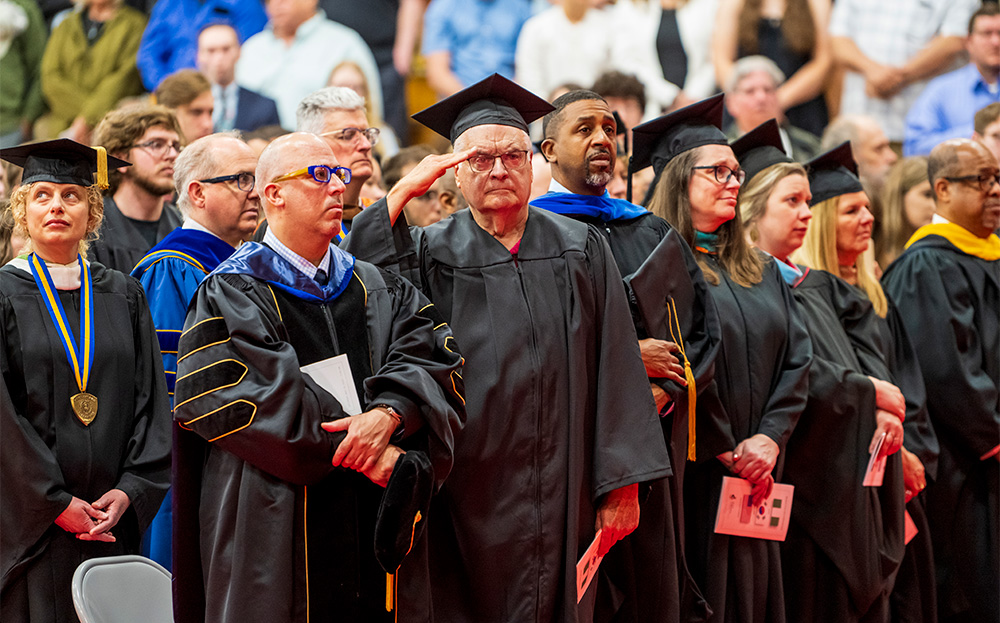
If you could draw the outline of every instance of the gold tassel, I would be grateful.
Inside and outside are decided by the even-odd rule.
[[[696,461],[696,406],[697,392],[696,383],[690,362],[687,357],[675,304],[672,296],[670,300],[671,312],[668,319],[668,327],[672,338],[677,345],[683,358],[688,392],[688,434],[687,461]],[[674,328],[675,324],[677,329],[677,335],[674,337]]]
[[[395,607],[394,599],[395,587],[395,578],[394,574],[387,574],[386,593],[386,602],[385,606],[387,612],[392,612]]]
[[[387,574],[386,595],[386,612],[393,612],[395,605],[396,579],[395,574]],[[416,527],[418,523],[422,520],[422,515],[420,511],[417,511],[413,522],[411,534],[411,542],[409,548],[406,553],[408,556],[414,544]]]
[[[688,386],[688,396],[689,400],[688,409],[688,429],[689,435],[688,444],[687,461],[696,461],[696,402],[697,394],[696,383],[690,363],[685,356],[685,375]]]
[[[109,189],[107,152],[105,148],[101,146],[97,146],[93,148],[97,151],[97,178],[96,183],[101,190]]]

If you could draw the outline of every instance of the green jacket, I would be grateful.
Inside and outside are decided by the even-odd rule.
[[[141,94],[144,90],[136,64],[136,55],[147,20],[146,15],[123,4],[112,19],[105,24],[104,31],[92,46],[88,44],[80,12],[71,13],[53,32],[42,59],[41,74],[42,89],[53,117],[68,127],[77,116],[83,115],[92,128],[123,98]]]
[[[39,79],[39,68],[46,43],[47,29],[41,12],[36,2],[27,0],[9,0],[23,9],[28,19],[28,24],[25,30],[12,41],[9,50],[0,59],[0,134],[7,134],[16,130],[23,118],[33,122],[43,113],[44,107]]]

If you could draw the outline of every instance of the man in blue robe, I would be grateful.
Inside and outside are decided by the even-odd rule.
[[[213,134],[192,142],[176,160],[174,176],[179,206],[185,218],[183,225],[166,236],[133,268],[132,275],[140,280],[146,292],[161,350],[168,391],[172,403],[176,376],[178,343],[190,301],[202,280],[233,252],[240,243],[251,235],[256,225],[260,204],[254,181],[254,174],[257,158],[247,144],[231,134]],[[171,569],[171,511],[172,497],[169,493],[146,536],[149,557]]]

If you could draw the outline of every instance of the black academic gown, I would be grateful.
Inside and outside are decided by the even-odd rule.
[[[110,268],[129,274],[139,261],[143,259],[153,246],[147,240],[131,222],[120,211],[112,197],[106,196],[104,200],[104,215],[97,240],[90,245],[87,257],[92,261],[99,262]],[[159,221],[156,238],[157,243],[182,224],[183,219],[179,211],[174,205],[167,203],[163,208]]]
[[[704,598],[689,572],[684,555],[683,479],[687,456],[688,430],[688,389],[668,380],[650,378],[671,395],[672,407],[660,421],[673,469],[672,477],[651,483],[650,489],[642,504],[642,517],[639,527],[610,552],[602,564],[600,572],[609,589],[598,593],[595,620],[656,622],[703,620],[707,613]],[[679,299],[683,343],[699,391],[707,387],[713,377],[720,336],[719,321],[705,281],[690,249],[678,233],[663,219],[651,213],[633,217],[604,220],[600,217],[574,213],[569,193],[560,193],[564,205],[558,206],[557,213],[592,226],[607,240],[631,300],[633,317],[638,338],[654,337],[671,341],[677,339],[664,326],[647,331],[636,303],[638,297],[665,300],[669,294]],[[678,260],[667,274],[668,279],[651,288],[641,279],[632,279],[661,242],[668,238],[673,242],[673,258]]]
[[[879,333],[893,382],[902,392],[906,401],[906,418],[904,422],[904,447],[918,457],[924,467],[928,487],[937,479],[937,468],[940,446],[926,407],[926,392],[918,358],[897,306],[889,299],[886,319],[877,318]],[[897,623],[935,623],[938,619],[937,598],[932,535],[926,512],[926,491],[916,494],[905,507],[919,532],[906,546],[905,553],[890,598],[891,620]]]
[[[806,273],[794,286],[793,294],[808,327],[814,354],[809,380],[809,402],[786,449],[784,480],[796,487],[788,536],[781,548],[788,620],[817,622],[888,621],[890,592],[903,555],[903,480],[900,453],[889,456],[882,486],[875,488],[862,486],[869,457],[869,446],[876,427],[876,391],[868,375],[894,383],[889,369],[887,351],[881,340],[881,322],[868,300],[857,290],[826,271],[805,269]]]
[[[734,449],[739,442],[759,432],[777,442],[780,453],[773,477],[779,482],[785,447],[806,403],[812,351],[803,321],[774,262],[765,259],[763,281],[748,288],[735,284],[712,255],[705,255],[705,261],[720,275],[720,283],[710,288],[722,327],[722,342],[716,361],[714,383],[699,397],[697,415],[697,462],[688,465],[684,482],[688,565],[714,613],[710,622],[785,622],[780,557],[777,542],[718,534],[714,530],[723,476],[733,476],[715,456]]]
[[[170,456],[170,415],[161,359],[144,292],[135,279],[91,262],[93,288],[95,353],[87,391],[99,398],[97,417],[86,427],[70,409],[70,396],[78,392],[74,374],[32,275],[9,264],[0,269],[0,398],[3,438],[0,454],[0,498],[4,510],[0,525],[0,559],[2,563],[2,593],[0,617],[3,621],[77,621],[71,598],[71,579],[76,568],[84,559],[138,552],[141,535],[158,509],[169,484]],[[53,523],[75,496],[91,503],[115,487],[127,493],[131,504],[112,531],[116,543],[82,542]],[[79,336],[80,290],[58,292],[75,336]]]
[[[417,232],[413,241],[402,217],[390,228],[384,200],[357,215],[346,246],[406,275],[427,293],[450,323],[465,353],[468,421],[456,446],[455,470],[435,500],[429,529],[434,617],[439,621],[583,621],[592,619],[594,587],[577,606],[575,563],[594,538],[597,507],[605,493],[629,484],[656,480],[670,474],[669,461],[664,445],[647,442],[662,437],[619,274],[606,243],[592,227],[531,207],[516,257],[481,228],[467,210]]]
[[[940,445],[936,482],[924,493],[933,538],[938,584],[938,609],[941,620],[996,621],[1000,618],[1000,496],[1000,464],[996,457],[980,460],[1000,443],[1000,261],[987,261],[959,250],[942,236],[930,235],[912,244],[886,271],[882,284],[898,306],[917,355],[927,391],[927,408]]]
[[[331,460],[343,433],[327,434],[319,425],[345,416],[337,400],[300,371],[300,367],[346,353],[363,410],[383,402],[405,415],[405,434],[396,445],[428,452],[438,486],[451,470],[453,440],[462,423],[461,357],[449,330],[423,296],[403,280],[362,262],[355,263],[341,292],[326,292],[266,247],[248,242],[199,285],[180,340],[174,418],[185,430],[178,435],[174,495],[175,534],[173,563],[175,620],[179,622],[336,621],[363,623],[394,620],[395,612],[386,612],[386,575],[374,558],[373,530],[383,490],[355,471],[332,467]],[[416,543],[397,575],[398,581],[420,585],[428,593],[425,543]],[[399,620],[421,620],[427,613],[400,612]],[[279,272],[260,270],[277,264]]]

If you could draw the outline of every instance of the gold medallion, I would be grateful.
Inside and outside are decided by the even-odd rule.
[[[74,412],[83,424],[87,426],[95,419],[98,407],[98,401],[97,397],[86,392],[82,392],[71,397],[71,405]]]

